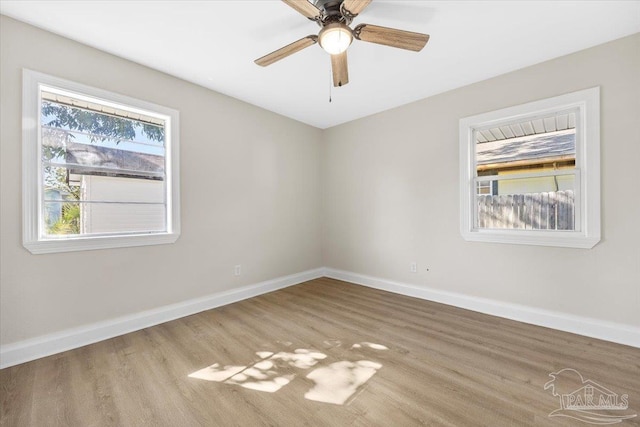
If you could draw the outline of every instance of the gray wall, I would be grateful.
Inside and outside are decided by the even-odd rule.
[[[326,130],[322,149],[323,209],[323,258],[325,266],[426,287],[611,321],[640,326],[640,206],[638,186],[640,176],[640,34],[629,37],[429,98]],[[458,124],[460,118],[599,85],[601,90],[602,241],[592,250],[464,242],[459,232]],[[409,273],[409,263],[418,262],[418,274]]]
[[[179,302],[321,266],[319,149],[322,132],[317,129],[27,25],[3,16],[1,20],[1,145],[0,337],[3,345],[53,332]],[[176,244],[144,247],[32,256],[21,244],[21,75],[23,67],[174,108],[180,111],[181,129],[181,162],[182,234]],[[234,264],[243,264],[243,276],[233,277]]]

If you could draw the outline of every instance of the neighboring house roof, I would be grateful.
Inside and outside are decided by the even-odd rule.
[[[65,157],[70,173],[84,175],[95,175],[163,180],[165,157],[161,156],[98,146],[79,143],[67,143]]]
[[[566,130],[543,134],[500,140],[477,144],[477,163],[481,165],[485,164],[508,163],[524,160],[558,158],[575,158],[575,129]]]

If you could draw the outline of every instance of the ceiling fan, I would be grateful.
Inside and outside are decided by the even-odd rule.
[[[360,24],[352,30],[349,26],[354,18],[359,15],[373,0],[313,0],[313,2],[305,0],[281,0],[285,3],[309,19],[316,22],[321,28],[318,35],[310,35],[266,55],[254,61],[258,66],[267,66],[314,44],[319,43],[324,50],[331,55],[333,82],[335,88],[349,83],[347,57],[347,49],[351,44],[354,38],[362,41],[374,43],[415,51],[421,51],[429,39],[429,35],[384,27],[367,24]]]

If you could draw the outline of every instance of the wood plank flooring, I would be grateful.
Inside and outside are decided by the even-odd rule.
[[[568,367],[620,396],[628,394],[628,410],[609,410],[608,416],[640,414],[640,349],[511,321],[439,304],[322,278],[289,288],[0,371],[1,397],[0,426],[403,426],[424,425],[473,426],[589,425],[565,416],[548,417],[551,412],[560,408],[560,397],[543,388],[553,373]],[[576,383],[555,383],[561,395],[577,389]],[[640,425],[640,415],[622,422],[621,426]]]

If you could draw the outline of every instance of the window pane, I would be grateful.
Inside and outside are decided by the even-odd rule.
[[[562,112],[546,117],[529,119],[520,123],[505,125],[494,128],[476,131],[476,152],[477,176],[497,175],[499,173],[531,172],[548,169],[562,169],[575,168],[576,140],[574,112]]]
[[[44,201],[45,219],[45,233],[48,237],[61,236],[118,233],[133,233],[162,232],[166,231],[165,208],[163,204],[110,203]]]
[[[142,116],[120,109],[43,91],[41,109],[41,127],[43,206],[45,233],[48,237],[98,234],[166,232],[165,144],[164,121],[148,116]]]
[[[575,183],[575,175],[558,175],[541,177],[482,181],[482,184],[490,184],[491,188],[496,188],[497,192],[492,195],[476,194],[476,227],[483,229],[518,229],[541,230],[575,230],[575,201],[574,197]]]
[[[477,194],[480,195],[489,195],[493,194],[492,187],[492,182],[490,181],[483,181],[481,182],[477,182]]]

